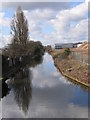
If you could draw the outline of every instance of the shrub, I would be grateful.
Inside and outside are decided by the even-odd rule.
[[[69,48],[66,48],[64,51],[64,55],[66,56],[70,56],[69,55],[71,52]]]

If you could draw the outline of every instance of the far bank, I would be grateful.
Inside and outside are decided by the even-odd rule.
[[[86,55],[87,57],[87,61],[85,58],[86,62],[80,61],[73,57],[72,52],[76,52],[76,50],[74,49],[70,49],[70,54],[65,56],[64,54],[65,50],[65,49],[54,50],[50,49],[48,51],[51,55],[53,58],[55,65],[63,75],[72,80],[72,81],[78,83],[76,84],[80,84],[86,87],[90,87],[90,82],[88,68],[89,70],[89,64],[87,63],[88,61],[88,53],[84,54],[83,52],[79,52],[79,50],[78,53],[79,53],[83,56]]]

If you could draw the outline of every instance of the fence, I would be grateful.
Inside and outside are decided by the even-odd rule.
[[[86,64],[89,64],[88,59],[88,55],[76,52],[72,52],[72,56],[77,60]]]

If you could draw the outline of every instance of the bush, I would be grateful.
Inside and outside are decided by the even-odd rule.
[[[64,55],[66,56],[70,56],[69,55],[71,52],[69,48],[66,48],[64,51]]]
[[[42,44],[40,43],[42,42],[36,41],[38,42],[30,41],[28,44],[27,48],[28,50],[27,49],[28,54],[30,54],[32,56],[38,55],[37,56],[39,55],[42,56],[44,53],[44,48]]]

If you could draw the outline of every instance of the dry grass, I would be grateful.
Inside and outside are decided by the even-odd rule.
[[[62,71],[63,72],[68,75],[76,79],[77,79],[82,82],[86,83],[90,83],[89,75],[90,75],[88,72],[89,67],[87,67],[89,66],[85,64],[78,61],[74,59],[73,59],[71,55],[69,56],[67,56],[69,57],[65,59],[64,57],[64,59],[60,59],[60,57],[58,57],[62,54],[60,53],[63,53],[64,49],[60,50],[56,50],[51,53],[51,54],[53,57],[57,65]]]
[[[86,83],[88,83],[89,82],[90,84],[90,81],[87,80],[89,80],[88,77],[88,65],[81,63],[73,59],[65,59],[61,61],[56,62],[58,63],[56,64],[61,68],[64,73],[68,75],[73,77],[74,78]]]

